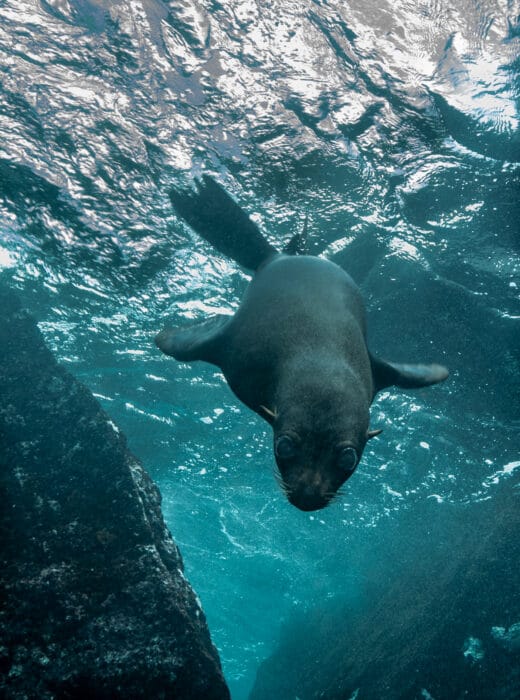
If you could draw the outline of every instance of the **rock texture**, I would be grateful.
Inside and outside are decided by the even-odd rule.
[[[229,698],[216,650],[212,645],[202,610],[184,575],[180,554],[162,519],[159,491],[126,446],[124,438],[87,389],[54,361],[37,327],[10,292],[0,288],[0,600],[0,697],[8,699],[94,698],[99,699],[165,698],[217,700]]]
[[[279,649],[260,667],[250,700],[297,697],[301,700],[417,700],[421,699],[448,700],[518,700],[520,692],[520,478],[513,475],[496,489],[489,500],[464,506],[425,504],[420,514],[409,512],[380,549],[374,589],[357,609],[336,602],[311,611],[285,627]],[[401,552],[389,545],[390,537],[400,542]]]

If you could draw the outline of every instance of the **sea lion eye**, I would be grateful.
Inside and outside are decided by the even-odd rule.
[[[290,459],[295,456],[296,452],[296,446],[292,438],[287,435],[282,435],[276,439],[275,446],[275,455],[281,459]]]
[[[344,471],[348,473],[352,472],[355,468],[357,464],[358,460],[358,456],[356,450],[352,447],[344,447],[341,451],[338,458],[338,466]]]

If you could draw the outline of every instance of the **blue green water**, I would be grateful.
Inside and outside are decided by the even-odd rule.
[[[360,604],[371,577],[386,575],[372,552],[390,525],[433,500],[439,508],[491,498],[498,483],[518,480],[520,264],[520,6],[511,0],[341,1],[154,0],[0,0],[0,262],[61,361],[95,393],[161,488],[165,518],[184,556],[188,578],[200,597],[235,700],[246,698],[258,665],[274,649],[283,620],[321,600],[346,597]],[[308,216],[312,250],[342,264],[360,285],[368,306],[371,345],[377,354],[399,361],[438,361],[450,367],[452,377],[444,385],[418,392],[384,391],[373,406],[372,427],[383,427],[383,436],[372,441],[342,500],[312,515],[290,507],[275,483],[269,426],[238,403],[214,367],[180,365],[160,355],[152,338],[166,321],[180,322],[236,307],[248,279],[234,264],[218,255],[173,217],[167,188],[184,183],[203,172],[212,172],[254,217],[275,245],[284,245]],[[399,555],[399,536],[388,546]],[[414,531],[399,533],[408,542]]]

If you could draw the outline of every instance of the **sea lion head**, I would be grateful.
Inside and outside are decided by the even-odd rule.
[[[274,431],[274,453],[280,476],[280,484],[291,504],[304,511],[311,511],[323,508],[336,498],[341,487],[352,475],[359,464],[366,442],[381,431],[368,431],[370,399],[362,389],[351,382],[345,386],[323,388],[319,383],[310,382],[299,393],[297,398],[290,391],[290,401],[283,401],[271,412],[270,421]]]

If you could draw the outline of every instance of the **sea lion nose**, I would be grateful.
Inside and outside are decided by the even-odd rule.
[[[329,499],[325,498],[321,494],[314,492],[308,492],[301,491],[297,492],[288,493],[288,499],[291,504],[303,511],[315,511],[324,508],[329,503]]]
[[[301,510],[308,511],[318,510],[326,506],[330,499],[323,495],[323,483],[319,474],[315,474],[303,478],[288,492],[288,500],[294,505]]]

